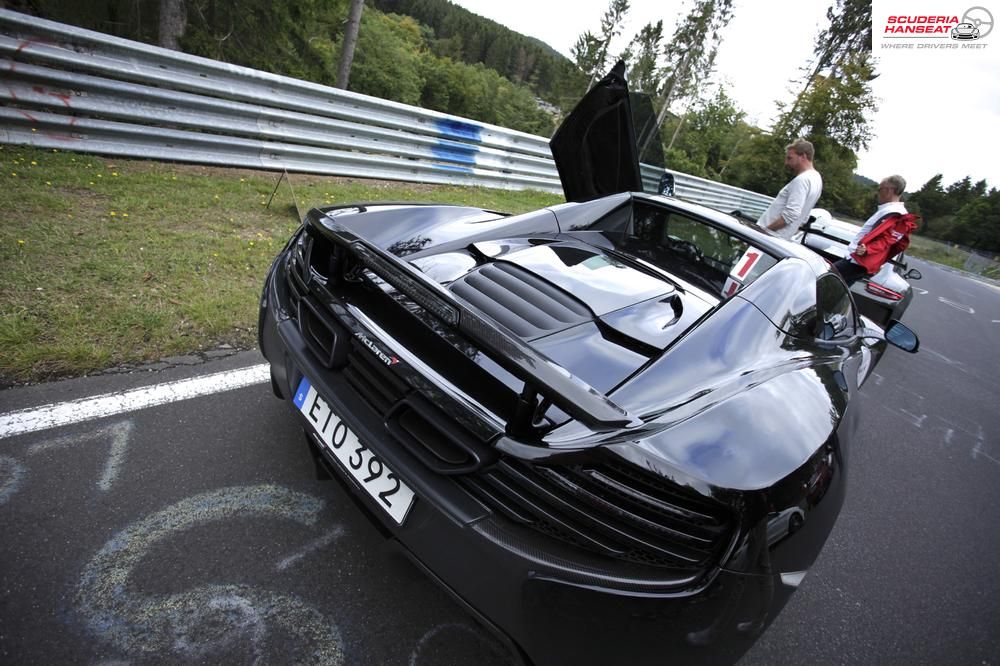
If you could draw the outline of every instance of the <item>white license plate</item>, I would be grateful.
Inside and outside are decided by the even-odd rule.
[[[374,500],[397,524],[401,525],[414,501],[414,493],[380,458],[364,445],[313,387],[304,376],[295,395],[294,403],[305,416],[325,447],[340,462],[342,466]]]

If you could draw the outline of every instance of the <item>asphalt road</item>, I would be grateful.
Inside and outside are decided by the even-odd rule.
[[[290,410],[271,396],[268,384],[259,384],[76,424],[0,439],[0,663],[246,663],[258,661],[364,664],[509,664],[502,646],[380,537],[334,481],[319,478]],[[1000,664],[1000,532],[996,507],[1000,500],[1000,289],[914,260],[925,277],[904,321],[920,333],[922,347],[917,356],[891,350],[864,388],[865,416],[852,458],[849,496],[831,540],[789,605],[741,662],[746,665],[796,663]],[[245,354],[208,365],[144,375],[108,376],[0,392],[0,413],[259,363],[259,356]]]

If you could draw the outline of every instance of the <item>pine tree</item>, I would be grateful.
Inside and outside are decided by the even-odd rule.
[[[611,0],[607,10],[601,19],[600,35],[596,35],[589,31],[584,32],[571,49],[571,53],[577,66],[589,77],[588,90],[603,76],[607,68],[608,52],[611,41],[621,33],[621,25],[629,9],[629,0]]]
[[[659,109],[654,132],[649,134],[639,153],[645,153],[649,143],[659,135],[659,130],[672,103],[689,96],[712,70],[720,41],[720,32],[732,19],[732,0],[696,0],[693,8],[679,24],[664,50],[665,65],[661,75]]]

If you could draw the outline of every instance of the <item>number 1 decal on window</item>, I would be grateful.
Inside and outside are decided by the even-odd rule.
[[[723,289],[722,295],[727,298],[736,293],[742,285],[746,277],[761,256],[761,252],[753,247],[749,247],[744,252],[740,259],[736,262],[728,277]]]
[[[735,273],[734,277],[740,280],[744,279],[746,275],[760,257],[760,252],[749,247],[740,260],[736,265]]]

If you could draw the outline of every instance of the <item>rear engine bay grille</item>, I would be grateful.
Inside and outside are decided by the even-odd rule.
[[[461,478],[466,487],[483,502],[510,521],[593,553],[628,562],[657,567],[707,569],[717,562],[730,539],[735,523],[728,508],[625,464],[613,463],[558,466],[536,465],[510,459],[505,459],[487,471]]]
[[[454,282],[448,287],[456,294],[522,338],[529,340],[587,321],[592,317],[590,310],[574,296],[516,265],[508,262],[498,261],[483,266]]]

